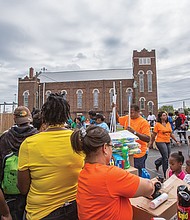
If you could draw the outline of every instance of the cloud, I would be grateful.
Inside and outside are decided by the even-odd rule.
[[[170,0],[166,1],[162,0],[147,1],[133,0],[104,1],[98,0],[94,1],[84,0],[79,1],[71,0],[42,0],[38,1],[22,0],[18,2],[13,0],[0,1],[0,6],[1,10],[0,17],[0,73],[2,78],[0,81],[0,92],[4,94],[0,98],[0,102],[12,100],[17,92],[17,79],[26,75],[30,66],[34,67],[37,72],[44,66],[50,71],[111,68],[128,68],[132,67],[132,56],[133,50],[152,49],[156,49],[157,60],[158,82],[159,101],[162,102],[174,98],[174,93],[170,91],[177,90],[181,99],[186,98],[188,93],[188,88],[187,83],[184,79],[189,77],[190,43],[190,30],[189,26],[190,20],[189,10],[190,6],[190,0],[182,0],[179,5],[179,0]]]
[[[158,51],[158,55],[161,59],[165,59],[164,60],[169,58],[170,52],[168,48],[163,48],[165,47],[159,49],[161,50]]]
[[[80,52],[81,53],[78,53],[75,57],[79,59],[86,59],[87,58],[84,54]]]
[[[112,37],[110,37],[104,40],[105,47],[106,46],[107,47],[116,48],[120,46],[120,41],[122,40]]]
[[[80,66],[76,64],[68,64],[67,66],[67,70],[77,70],[75,71],[80,70]]]

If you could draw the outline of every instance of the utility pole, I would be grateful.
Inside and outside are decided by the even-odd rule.
[[[41,97],[41,86],[39,83],[38,88],[38,106],[40,110],[41,108],[41,99],[40,101]],[[36,77],[40,77],[39,76],[47,71],[47,68],[43,67],[40,71],[36,73]],[[42,104],[44,104],[45,96],[45,83],[43,83],[42,92]]]
[[[185,101],[183,101],[183,111],[185,108]]]
[[[122,91],[122,81],[120,81],[120,115],[123,116],[123,111],[122,98],[123,100],[122,94],[123,96]]]

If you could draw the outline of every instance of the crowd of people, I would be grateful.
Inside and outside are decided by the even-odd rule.
[[[2,186],[2,192],[0,189],[0,211],[1,219],[6,220],[37,220],[41,219],[46,220],[60,220],[65,219],[69,220],[108,219],[127,219],[131,220],[133,215],[132,208],[129,199],[140,196],[151,197],[155,189],[155,181],[142,178],[142,168],[146,168],[146,161],[148,156],[148,152],[155,142],[158,149],[161,155],[155,162],[156,169],[162,166],[164,178],[174,175],[190,184],[190,160],[186,160],[186,173],[181,169],[185,159],[181,151],[171,154],[171,138],[180,146],[180,144],[173,133],[176,128],[180,134],[184,135],[181,130],[185,122],[178,112],[174,113],[176,114],[175,124],[172,116],[163,111],[159,112],[157,118],[151,112],[147,118],[143,117],[138,106],[133,104],[131,106],[129,115],[120,116],[116,112],[116,119],[125,129],[136,135],[139,139],[138,141],[141,147],[141,153],[134,155],[134,165],[138,170],[138,176],[115,166],[108,166],[112,157],[112,142],[109,133],[109,128],[106,122],[103,114],[96,113],[94,110],[89,111],[89,120],[82,116],[77,116],[73,121],[70,115],[70,108],[69,103],[65,100],[61,94],[50,94],[40,110],[33,109],[31,113],[27,107],[21,106],[15,109],[14,114],[15,125],[1,135],[0,140],[0,162],[1,168],[5,166],[6,156],[14,154],[18,159],[18,170],[17,181],[18,192],[14,194],[8,193]],[[4,176],[3,169],[1,169],[0,177],[2,182]],[[168,117],[171,116],[172,120]]]

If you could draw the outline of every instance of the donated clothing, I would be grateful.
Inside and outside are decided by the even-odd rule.
[[[181,171],[177,176],[179,179],[184,180],[185,176],[185,172],[183,171]],[[171,171],[173,170],[169,170],[169,177],[171,177],[174,173]]]
[[[150,136],[150,126],[148,122],[142,117],[141,116],[135,119],[130,119],[130,127],[137,132],[145,135]],[[138,158],[142,157],[146,154],[147,150],[147,142],[141,141],[142,140],[137,140],[137,141],[141,146],[141,153],[139,154],[134,154],[134,158]],[[128,126],[128,115],[120,117],[119,118],[119,122],[124,128],[125,130]]]
[[[105,122],[103,122],[99,124],[94,124],[97,126],[101,127],[107,131],[108,133],[110,130],[108,126]]]
[[[155,125],[154,130],[155,134],[156,132],[157,134],[155,141],[155,142],[159,142],[170,143],[170,135],[171,137],[172,130],[171,126],[169,122],[166,123],[166,126],[165,126],[160,123],[158,121]]]
[[[70,137],[73,131],[70,130],[60,130],[54,131],[42,132],[36,135],[30,137],[25,140],[22,144],[20,148],[19,155],[19,171],[29,170],[31,177],[31,183],[29,191],[27,197],[27,203],[26,208],[27,214],[26,216],[28,220],[36,220],[41,219],[49,214],[66,203],[72,201],[76,199],[77,183],[78,175],[83,165],[83,159],[84,158],[73,152],[70,141]]]
[[[97,164],[92,164],[86,163],[84,167],[79,176],[78,185],[77,200],[78,212],[79,220],[93,220],[102,219],[106,220],[110,219],[119,220],[132,220],[133,213],[129,198],[132,198],[135,194],[138,188],[140,181],[139,177],[119,168],[115,166],[109,166],[96,163]]]

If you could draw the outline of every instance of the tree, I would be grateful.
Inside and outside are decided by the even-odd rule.
[[[185,108],[184,110],[184,114],[187,115],[189,114],[189,112],[188,108]]]
[[[167,105],[169,106],[165,105],[163,107],[162,105],[159,109],[159,111],[166,111],[167,113],[171,112],[174,113],[174,109],[173,106]]]

